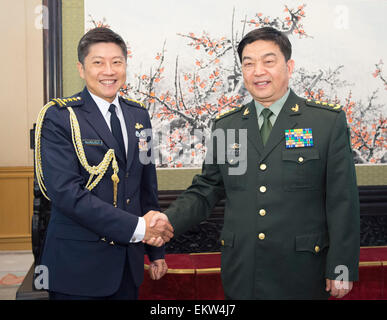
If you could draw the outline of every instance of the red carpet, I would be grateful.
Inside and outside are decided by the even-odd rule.
[[[148,273],[149,261],[145,256],[144,282],[140,289],[140,299],[145,300],[220,300],[224,299],[220,273],[220,253],[201,253],[199,254],[170,254],[166,255],[166,260],[169,269],[167,274],[161,280],[155,281],[151,280]],[[359,281],[354,283],[353,290],[341,300],[360,300],[387,299],[387,246],[385,247],[362,247],[360,250]]]

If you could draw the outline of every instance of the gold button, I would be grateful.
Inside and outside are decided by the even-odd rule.
[[[106,238],[104,237],[99,240],[106,242]]]
[[[265,193],[267,189],[265,186],[261,186],[259,189],[261,193]]]
[[[260,240],[264,240],[265,238],[265,234],[264,233],[260,233],[258,236],[258,237]]]
[[[301,164],[304,160],[304,158],[303,157],[299,157],[298,160]]]
[[[266,215],[266,211],[263,209],[262,208],[259,212],[259,213],[261,216],[265,216]]]
[[[130,199],[127,199],[126,202],[128,206],[130,202]]]
[[[221,240],[221,245],[224,246],[224,240]]]
[[[318,253],[320,251],[320,247],[316,245],[315,248],[314,248],[316,253]]]
[[[112,245],[115,245],[114,241],[112,241],[108,244]]]
[[[267,168],[266,164],[261,164],[260,166],[260,170],[264,171],[264,170],[268,169]]]

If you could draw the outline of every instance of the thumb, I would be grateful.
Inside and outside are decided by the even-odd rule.
[[[159,213],[154,214],[151,218],[150,225],[148,226],[153,227],[155,226],[157,221],[159,218]]]
[[[158,220],[161,220],[168,221],[167,217],[162,213],[160,212],[158,212],[152,216],[150,224],[150,227],[154,227]]]

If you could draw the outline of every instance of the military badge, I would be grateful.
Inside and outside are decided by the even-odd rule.
[[[308,147],[312,147],[314,144],[313,140],[312,129],[310,128],[303,128],[301,129],[291,129],[285,130],[286,148],[293,148]]]
[[[297,103],[295,106],[290,109],[294,112],[298,112],[299,110],[299,106]]]
[[[139,123],[137,123],[135,124],[136,134],[135,132],[136,137],[141,138],[139,137],[143,137],[145,136],[145,132],[139,131],[139,130],[143,128],[143,125]]]
[[[136,123],[135,128],[136,129],[138,130],[143,128],[143,125],[139,123]]]
[[[144,152],[148,151],[148,147],[147,140],[142,138],[140,138],[138,143],[138,147],[140,152],[142,151],[146,151]]]
[[[142,130],[143,131],[136,131],[135,135],[136,135],[137,138],[145,138],[146,136],[146,131]]]

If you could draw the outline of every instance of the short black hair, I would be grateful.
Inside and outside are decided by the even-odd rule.
[[[237,50],[239,58],[242,63],[242,53],[245,46],[258,40],[271,41],[278,45],[281,51],[284,56],[287,62],[291,57],[292,51],[292,47],[287,35],[280,31],[274,28],[270,27],[263,27],[261,28],[255,29],[246,34],[240,42],[239,42]]]
[[[122,50],[125,59],[127,59],[127,48],[126,44],[120,35],[119,35],[110,29],[105,27],[97,27],[90,30],[82,36],[79,42],[77,52],[78,50],[78,61],[84,65],[84,58],[88,55],[90,46],[94,44],[103,42],[108,43],[114,43],[118,45]]]

